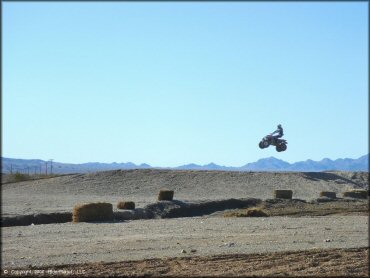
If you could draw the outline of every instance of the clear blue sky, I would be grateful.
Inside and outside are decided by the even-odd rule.
[[[357,158],[368,153],[368,3],[273,2],[210,2],[136,3],[128,2],[44,3],[4,2],[3,7],[3,39],[2,130],[3,134],[2,156],[28,159],[35,158],[74,163],[91,162],[122,162],[147,163],[153,166],[176,166],[189,163],[206,164],[213,162],[221,165],[238,166],[271,156],[290,162],[328,158]],[[288,151],[278,154],[274,148],[259,150],[258,143],[263,136],[275,130],[278,123],[283,125],[288,143]]]

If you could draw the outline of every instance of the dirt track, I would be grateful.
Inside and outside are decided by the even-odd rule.
[[[128,261],[112,263],[106,263],[102,262],[76,265],[67,265],[38,268],[27,268],[22,270],[34,274],[44,271],[46,277],[49,272],[58,274],[69,273],[78,277],[97,277],[101,276],[110,277],[122,276],[135,277],[146,277],[150,276],[157,277],[161,276],[178,277],[197,277],[201,276],[220,277],[233,277],[237,276],[246,277],[281,276],[285,277],[290,276],[302,276],[323,277],[327,276],[342,277],[368,277],[369,271],[368,259],[369,257],[369,248],[353,248],[349,249],[334,249],[279,252],[254,254],[222,255],[200,257],[196,256],[180,258],[180,257],[165,259],[150,259],[134,261]],[[14,269],[14,273],[22,271],[21,269]],[[14,276],[9,273],[13,270],[8,269],[9,277]]]
[[[149,220],[137,220],[118,223],[71,223],[8,227],[2,228],[2,267],[16,267],[69,264],[103,261],[107,262],[185,256],[206,256],[220,254],[247,254],[265,252],[300,250],[308,250],[314,248],[351,248],[366,247],[368,243],[368,216],[336,216],[314,217],[282,217],[251,218],[199,217]],[[180,253],[183,249],[187,253]],[[193,254],[192,249],[196,250]]]
[[[360,201],[348,200],[324,203],[280,200],[271,203],[265,202],[260,204],[272,217],[256,218],[234,217],[224,217],[225,210],[202,217],[138,220],[110,223],[71,223],[24,226],[2,227],[2,271],[33,270],[42,269],[73,270],[84,269],[86,276],[109,275],[167,275],[171,276],[228,275],[306,275],[321,276],[325,274],[346,276],[353,275],[364,275],[367,269],[368,243],[368,200]],[[154,202],[159,189],[164,187],[175,190],[175,199],[183,201],[238,199],[252,197],[264,199],[272,198],[273,189],[292,189],[295,197],[307,200],[318,198],[320,191],[335,191],[339,197],[346,188],[368,188],[368,173],[257,173],[196,171],[134,170],[130,171],[116,171],[82,175],[72,175],[42,180],[6,184],[2,185],[3,216],[10,216],[34,213],[71,211],[74,205],[81,202],[104,201],[114,203],[123,200],[134,200],[139,208]],[[270,252],[286,252],[281,255]]]

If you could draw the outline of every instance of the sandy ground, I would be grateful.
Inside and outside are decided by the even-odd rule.
[[[3,270],[9,274],[3,276],[14,277],[21,273],[25,275],[43,277],[60,275],[64,277],[73,275],[77,277],[239,277],[301,277],[369,277],[369,248],[350,248],[348,249],[314,249],[303,251],[295,251],[249,254],[202,256],[178,257],[163,259],[149,259],[108,263],[103,262],[72,265],[65,265]]]
[[[10,216],[39,213],[62,212],[71,212],[76,203],[84,203],[100,201],[112,203],[115,207],[118,202],[124,200],[130,200],[135,202],[137,207],[141,207],[156,201],[158,193],[161,188],[167,188],[175,191],[175,199],[186,201],[213,200],[236,198],[257,198],[264,199],[273,198],[273,189],[293,189],[293,197],[306,200],[318,198],[321,191],[335,191],[339,197],[346,188],[368,188],[368,173],[342,172],[309,173],[289,172],[244,172],[208,171],[166,170],[148,169],[146,170],[122,170],[83,174],[69,175],[47,179],[14,183],[2,184],[2,216]]]
[[[103,261],[107,262],[156,258],[163,258],[183,256],[205,256],[219,254],[243,254],[279,251],[306,250],[314,248],[345,248],[364,247],[368,246],[368,216],[336,216],[314,217],[280,217],[257,218],[201,217],[129,221],[120,223],[71,223],[8,227],[2,228],[2,267],[16,267],[70,264]]]

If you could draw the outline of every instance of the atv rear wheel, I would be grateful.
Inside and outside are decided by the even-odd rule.
[[[285,151],[287,148],[286,144],[280,144],[276,146],[276,150],[279,152]]]

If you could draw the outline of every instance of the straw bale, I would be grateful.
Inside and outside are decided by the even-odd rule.
[[[275,198],[284,199],[292,199],[293,192],[291,191],[293,190],[274,190],[274,196]]]
[[[363,199],[367,199],[368,195],[368,190],[358,189],[354,189],[352,190],[345,191],[341,194],[343,194],[343,197],[347,197]]]
[[[108,221],[113,220],[113,206],[109,203],[99,202],[97,203],[79,204],[74,207],[73,214],[73,222],[78,223],[76,222],[81,222],[104,221]]]
[[[118,202],[117,207],[118,209],[133,210],[135,209],[135,203],[131,201],[120,201],[122,202]]]
[[[162,189],[159,193],[158,198],[159,201],[164,200],[173,200],[174,192],[173,190]]]

